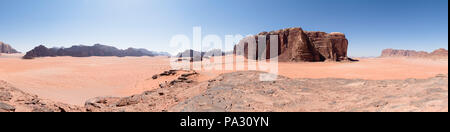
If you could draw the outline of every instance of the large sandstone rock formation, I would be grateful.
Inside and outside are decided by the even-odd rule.
[[[279,61],[285,62],[288,61],[296,62],[303,61],[311,62],[330,61],[342,61],[351,60],[347,57],[348,41],[343,33],[329,33],[313,31],[305,31],[301,28],[289,28],[276,31],[259,33],[258,35],[245,38],[236,45],[234,49],[235,54],[239,55],[243,55],[248,58],[253,59],[269,59],[278,56]],[[278,55],[270,55],[270,43],[271,39],[278,41]],[[277,35],[277,38],[269,38],[273,35]],[[262,47],[260,44],[267,45]],[[249,52],[251,53],[249,57]]]
[[[366,111],[377,112],[401,112],[412,111],[416,112],[437,111],[448,112],[448,74],[441,74],[429,79],[386,80],[337,79],[332,78],[324,79],[292,79],[280,76],[277,81],[273,81],[263,82],[259,81],[261,72],[250,71],[223,74],[209,83],[207,89],[201,94],[182,101],[168,110],[170,111],[193,112],[296,112],[362,112]]]
[[[2,42],[0,42],[0,53],[9,53],[7,54],[14,53],[20,53],[18,51],[13,48],[9,45]]]
[[[382,51],[382,53],[381,57],[410,57],[423,58],[444,57],[448,57],[448,50],[442,48],[437,50],[436,50],[430,53],[423,51],[408,50],[390,49],[386,49]]]
[[[93,46],[82,46],[84,45],[77,46],[73,46],[69,48],[48,48],[42,45],[36,47],[32,50],[26,53],[26,55],[22,58],[27,59],[31,59],[35,57],[44,57],[65,56],[80,57],[101,56],[116,56],[120,57],[131,56],[157,56],[156,52],[149,51],[145,49],[141,49],[129,48],[125,50],[118,49],[114,47],[104,45],[96,44]]]

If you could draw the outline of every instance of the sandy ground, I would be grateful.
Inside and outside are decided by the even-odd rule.
[[[158,80],[151,80],[152,75],[171,69],[168,64],[167,57],[158,58],[142,57],[128,57],[124,58],[112,57],[100,57],[78,58],[71,57],[39,58],[31,60],[23,60],[17,57],[5,57],[0,59],[0,80],[3,80],[26,92],[36,94],[44,98],[66,103],[79,105],[83,105],[87,99],[100,96],[127,96],[156,88],[161,82],[172,80],[171,78],[162,78]]]
[[[435,60],[425,59],[392,58],[370,58],[366,59],[361,59],[360,62],[346,63],[307,63],[303,64],[289,63],[281,63],[279,71],[281,75],[286,76],[292,78],[336,78],[355,79],[378,80],[401,80],[410,78],[423,79],[433,77],[438,74],[444,74],[448,73],[448,59]]]
[[[444,74],[448,73],[448,59],[432,59],[410,58],[366,58],[360,59],[356,58],[359,62],[302,62],[298,63],[290,62],[278,62],[278,74],[284,76],[291,78],[310,78],[314,79],[329,78],[355,79],[376,80],[400,80],[412,78],[421,79],[426,79],[434,76],[438,74]],[[224,73],[236,72],[236,70],[205,70],[204,75],[209,77]],[[248,62],[244,62],[244,71],[249,69]],[[212,59],[221,59],[220,56]],[[214,64],[209,67],[216,67]],[[235,61],[233,65],[237,65]],[[267,72],[269,70],[261,70]],[[260,69],[256,66],[258,71]]]
[[[3,54],[0,57],[0,80],[3,80],[24,91],[38,95],[43,98],[66,103],[78,105],[84,105],[85,101],[91,98],[105,96],[109,96],[122,97],[140,93],[158,88],[160,83],[167,81],[174,80],[174,78],[168,77],[159,78],[155,80],[151,79],[153,75],[158,74],[171,69],[168,57],[126,57],[122,58],[114,57],[91,57],[85,58],[63,57],[59,57],[39,58],[31,60],[22,60],[20,55],[7,55]],[[309,63],[279,63],[279,74],[291,78],[335,78],[358,79],[379,80],[416,78],[423,79],[433,77],[439,74],[448,74],[448,59],[437,60],[417,59],[395,58],[369,58],[367,59],[361,59],[360,62],[343,63],[333,62]],[[213,71],[200,71],[199,81],[205,81],[216,77],[222,73],[228,73],[234,71],[211,70]]]

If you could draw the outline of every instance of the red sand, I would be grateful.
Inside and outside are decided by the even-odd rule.
[[[364,59],[358,59],[360,62],[297,62],[299,63],[291,62],[279,62],[278,67],[278,74],[291,78],[333,78],[356,79],[379,80],[395,80],[413,78],[420,79],[424,79],[436,76],[438,74],[448,74],[448,59],[431,59],[409,58],[366,58]],[[234,71],[204,71],[210,75],[223,73],[232,72]],[[248,68],[246,65],[244,69]]]
[[[57,57],[39,58],[31,60],[24,60],[20,59],[20,55],[7,55],[3,54],[0,58],[0,79],[8,82],[23,91],[38,95],[43,98],[66,103],[78,105],[83,105],[86,100],[90,98],[102,96],[128,96],[157,88],[160,83],[175,79],[168,77],[160,78],[156,80],[151,79],[152,76],[171,69],[168,57],[126,57],[122,58],[114,57],[90,57],[86,58],[64,57]],[[425,78],[433,77],[438,74],[448,74],[448,59],[435,60],[425,59],[389,58],[374,58],[372,59],[361,59],[360,62],[345,63],[331,62],[309,63],[279,63],[279,74],[285,76],[292,78],[336,78],[359,79],[381,80],[392,79]],[[204,81],[216,77],[218,74],[233,71],[200,71],[201,75],[197,80]]]
[[[163,71],[171,69],[168,64],[168,60],[161,58],[139,57],[128,57],[124,58],[112,57],[100,57],[78,58],[71,57],[39,58],[31,60],[24,60],[17,58],[0,58],[0,79],[8,82],[26,92],[33,93],[45,98],[66,103],[81,105],[89,98],[104,96],[127,96],[154,88],[164,81],[164,79],[152,80],[151,77],[155,74],[161,73]],[[141,85],[144,81],[147,85],[145,86]],[[169,78],[164,78],[167,80],[174,80]]]
[[[444,60],[415,59],[400,58],[374,58],[370,59],[361,59],[360,62],[344,63],[335,63],[331,62],[327,63],[306,63],[302,64],[294,63],[280,63],[280,67],[279,74],[292,78],[334,78],[357,79],[380,80],[393,80],[413,78],[424,79],[436,76],[438,74],[444,74],[448,73],[448,59]]]

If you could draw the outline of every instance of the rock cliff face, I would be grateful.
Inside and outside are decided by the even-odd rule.
[[[343,33],[329,33],[313,31],[305,31],[301,28],[290,28],[276,31],[259,33],[258,35],[245,38],[236,45],[234,49],[234,53],[238,55],[243,55],[250,59],[269,59],[278,56],[279,61],[284,62],[297,62],[304,61],[309,62],[332,61],[342,61],[351,60],[347,57],[348,41]],[[270,41],[278,41],[278,55],[270,55]],[[274,34],[277,38],[271,38]],[[261,44],[265,45],[267,46],[261,46]],[[251,53],[249,57],[249,52]]]
[[[436,50],[430,53],[423,51],[408,50],[392,49],[386,49],[382,51],[382,53],[381,57],[414,57],[421,58],[438,57],[448,57],[448,50],[442,48],[437,50]]]
[[[129,48],[125,50],[118,49],[114,47],[103,45],[97,44],[93,46],[73,46],[69,48],[48,48],[42,45],[41,45],[26,53],[26,55],[22,58],[27,59],[31,59],[37,57],[44,57],[65,56],[80,57],[101,56],[116,56],[120,57],[131,56],[158,56],[152,52],[145,49],[141,49]]]
[[[13,48],[9,45],[2,42],[0,42],[0,53],[9,53],[7,54],[14,53],[20,53],[18,51]]]

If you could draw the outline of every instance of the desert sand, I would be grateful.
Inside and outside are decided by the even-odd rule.
[[[124,58],[114,57],[91,57],[87,58],[59,57],[39,58],[31,60],[22,60],[20,55],[14,55],[17,57],[4,57],[0,59],[0,80],[3,80],[26,92],[36,94],[41,97],[70,104],[83,105],[87,99],[100,96],[128,96],[135,93],[139,93],[146,90],[152,89],[153,86],[158,86],[164,79],[145,81],[150,79],[154,75],[170,69],[168,62],[165,58],[135,57],[128,57]],[[140,82],[145,82],[147,86],[142,86]],[[168,77],[167,80],[173,80]]]
[[[80,106],[84,105],[86,100],[97,97],[124,97],[142,93],[143,92],[158,89],[160,84],[169,81],[174,80],[177,76],[169,76],[156,79],[152,79],[153,75],[158,74],[171,69],[169,58],[165,57],[89,57],[85,58],[67,57],[52,57],[38,58],[31,60],[22,60],[20,54],[2,55],[0,58],[0,79],[9,83],[15,87],[25,92],[38,95],[39,97],[51,100]],[[434,77],[439,74],[448,74],[448,59],[437,59],[433,60],[429,59],[393,58],[364,58],[357,62],[331,62],[279,63],[279,74],[292,79],[309,78],[314,79],[333,78],[354,79],[377,80],[402,80],[410,78],[423,79]],[[211,70],[213,71],[198,71],[200,75],[196,78],[198,82],[204,82],[217,77],[223,73],[230,73],[234,71]]]

